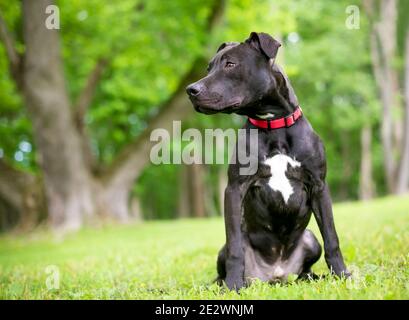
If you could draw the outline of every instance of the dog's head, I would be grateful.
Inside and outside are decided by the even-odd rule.
[[[252,32],[247,40],[241,43],[231,42],[222,44],[215,55],[209,63],[207,76],[188,86],[186,90],[196,110],[203,113],[210,114],[221,112],[251,115],[268,112],[273,112],[277,115],[293,110],[292,103],[297,104],[295,96],[286,76],[274,62],[279,48],[281,44],[269,35],[265,33],[258,33]]]

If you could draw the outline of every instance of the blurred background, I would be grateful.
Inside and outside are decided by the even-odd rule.
[[[99,225],[105,222],[214,216],[221,215],[227,165],[154,165],[149,161],[151,131],[156,128],[172,129],[172,120],[182,120],[182,128],[240,128],[246,119],[238,116],[224,115],[206,116],[195,113],[185,93],[185,87],[205,74],[207,62],[223,41],[245,41],[251,31],[268,32],[281,42],[278,61],[286,70],[305,113],[326,146],[329,183],[334,201],[365,200],[390,194],[404,194],[409,190],[409,2],[401,0],[341,0],[335,1],[309,0],[151,1],[137,0],[108,1],[94,0],[25,0],[0,0],[0,230],[25,232],[40,226],[49,226],[56,230],[74,230],[86,225]],[[43,24],[52,12],[46,13],[46,6],[56,4],[60,18],[58,31],[46,29]]]

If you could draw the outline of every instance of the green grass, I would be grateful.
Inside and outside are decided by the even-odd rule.
[[[224,226],[221,218],[170,221],[106,227],[98,229],[87,229],[58,240],[43,231],[25,236],[3,235],[0,239],[0,299],[7,299],[409,299],[409,198],[394,198],[390,197],[367,203],[348,203],[336,205],[334,209],[337,228],[346,262],[354,275],[352,280],[341,280],[329,277],[313,282],[290,282],[285,285],[270,285],[258,282],[243,290],[240,295],[222,289],[211,282],[216,276],[215,263],[217,252],[224,242]],[[47,289],[46,282],[48,275],[45,268],[55,265],[60,271],[60,289]],[[322,257],[313,270],[321,275],[329,273]],[[317,235],[316,223],[311,223],[311,227]]]

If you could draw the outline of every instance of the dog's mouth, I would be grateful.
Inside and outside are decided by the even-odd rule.
[[[239,109],[241,105],[241,100],[237,99],[231,102],[225,104],[220,100],[222,99],[199,99],[201,100],[191,98],[192,103],[196,111],[204,114],[227,113],[232,113]]]

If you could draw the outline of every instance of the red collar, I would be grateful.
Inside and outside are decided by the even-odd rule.
[[[288,116],[272,120],[263,120],[255,119],[248,117],[249,121],[255,126],[259,128],[266,129],[275,129],[292,126],[302,115],[302,111],[300,106],[298,106],[294,112]]]

